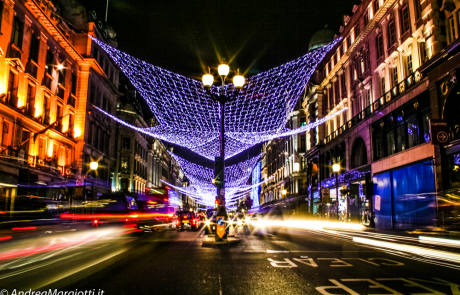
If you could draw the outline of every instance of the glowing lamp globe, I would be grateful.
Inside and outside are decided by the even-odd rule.
[[[60,70],[64,69],[64,65],[62,64],[58,64],[57,66],[58,70]]]
[[[93,170],[97,170],[98,166],[98,162],[91,162],[90,165],[90,169]]]
[[[210,74],[204,74],[202,78],[202,82],[205,87],[211,87],[213,85],[214,77]]]
[[[340,164],[333,164],[333,168],[332,166],[334,172],[339,172],[341,167],[340,168]]]
[[[285,190],[282,190],[282,195],[286,195],[287,194],[287,190],[283,189]]]
[[[218,67],[218,72],[220,76],[227,76],[229,72],[229,66],[226,64],[220,64]]]
[[[234,76],[233,80],[233,84],[237,89],[241,89],[243,86],[245,81],[244,77],[240,75],[235,75],[237,76]]]

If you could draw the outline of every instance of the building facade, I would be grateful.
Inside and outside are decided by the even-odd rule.
[[[1,16],[0,57],[1,88],[0,92],[1,156],[0,172],[2,197],[13,197],[17,194],[58,199],[67,197],[58,189],[75,182],[78,177],[76,146],[78,141],[78,135],[75,130],[77,116],[79,115],[78,102],[81,98],[80,81],[82,67],[88,62],[77,52],[68,38],[74,34],[65,23],[61,22],[51,1],[41,1],[40,4],[34,1],[2,1],[0,5]],[[17,191],[17,184],[21,184],[21,189]]]
[[[286,197],[282,194],[285,189],[285,177],[287,176],[286,171],[285,138],[278,138],[264,144],[263,149],[264,154],[261,159],[261,180],[263,183],[261,187],[260,198],[260,205],[275,202]]]
[[[112,178],[114,191],[144,193],[149,175],[150,166],[149,161],[150,156],[149,151],[150,144],[149,139],[146,135],[136,131],[119,123],[116,123],[116,161],[114,177]],[[147,128],[151,126],[147,122],[153,123],[153,117],[148,107],[144,105],[136,90],[130,87],[125,83],[120,83],[120,92],[124,94],[119,98],[117,105],[117,117],[125,122],[140,128]]]
[[[307,145],[308,179],[310,186],[311,212],[335,218],[332,212],[341,211],[351,213],[347,216],[367,223],[373,213],[376,227],[399,229],[432,226],[437,226],[437,203],[442,190],[439,155],[439,147],[431,144],[430,119],[437,117],[437,99],[431,95],[429,78],[419,70],[435,56],[440,53],[447,44],[445,15],[439,1],[399,0],[369,0],[353,7],[353,16],[346,16],[338,37],[344,38],[318,68],[309,86],[309,92],[303,104],[308,111],[308,122],[313,122],[344,108],[349,109],[322,126],[307,133]],[[337,183],[331,166],[336,163],[341,165]]]

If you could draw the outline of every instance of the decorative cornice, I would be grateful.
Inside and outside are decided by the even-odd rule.
[[[31,27],[32,23],[32,20],[26,15],[24,15],[25,19],[25,24],[30,27]]]
[[[5,3],[9,6],[11,7],[9,8],[13,8],[15,3],[13,0],[4,0],[4,4]]]
[[[45,29],[69,55],[73,59],[79,64],[84,62],[83,58],[77,51],[62,32],[58,29],[48,17],[35,0],[26,0],[25,3],[26,8],[27,8],[40,23]]]
[[[382,62],[374,71],[374,73],[378,73],[380,78],[383,78],[385,74],[385,69],[387,64],[384,62]]]
[[[414,37],[409,37],[397,48],[398,52],[399,50],[403,56],[407,56],[411,54],[412,54],[412,46]]]
[[[46,36],[46,34],[44,32],[40,31],[40,38],[43,39],[44,42],[46,43],[48,40],[48,36]]]
[[[423,34],[424,24],[422,24],[412,35],[417,41],[417,42],[421,43],[419,42],[424,42],[426,41],[424,36]]]
[[[397,66],[399,58],[399,51],[396,50],[392,52],[392,53],[385,61],[388,65],[389,68],[395,68]]]

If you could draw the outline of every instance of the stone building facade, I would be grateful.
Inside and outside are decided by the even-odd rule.
[[[344,38],[318,68],[309,86],[309,91],[303,104],[308,111],[308,122],[314,122],[345,107],[349,109],[320,127],[307,133],[307,149],[306,154],[310,192],[311,213],[334,217],[338,205],[340,211],[351,213],[348,217],[368,222],[372,213],[377,227],[398,229],[431,226],[436,226],[437,215],[436,206],[441,189],[438,157],[439,148],[431,143],[429,120],[436,117],[437,101],[430,95],[429,78],[418,70],[440,53],[447,44],[445,13],[441,9],[440,1],[421,0],[364,0],[361,4],[353,6],[353,16],[346,16],[338,37]],[[341,165],[337,184],[331,167],[335,162]],[[323,199],[322,192],[330,197]]]
[[[80,114],[79,101],[86,98],[86,93],[82,93],[81,77],[83,68],[87,68],[89,63],[75,48],[71,40],[75,35],[66,23],[61,22],[55,6],[51,1],[1,1],[0,6],[1,15],[0,58],[1,93],[0,97],[1,153],[0,166],[2,184],[0,189],[2,197],[12,197],[16,194],[38,196],[56,199],[63,197],[59,187],[72,185],[81,173],[78,169],[78,155],[75,151],[78,144],[77,118]],[[21,191],[16,191],[17,184],[21,184]]]

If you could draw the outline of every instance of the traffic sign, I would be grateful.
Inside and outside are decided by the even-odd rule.
[[[225,220],[223,216],[217,216],[216,218],[216,222],[217,226],[216,231],[217,235],[222,239],[224,237],[225,233]]]
[[[449,142],[449,137],[448,132],[449,132],[446,120],[435,119],[431,119],[430,121],[431,137],[431,143],[434,145],[441,145],[445,144]]]

